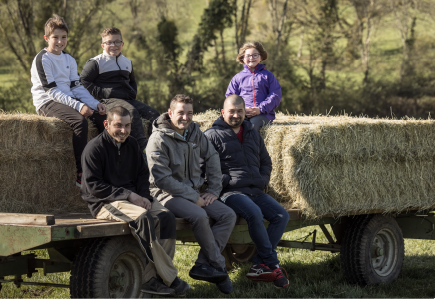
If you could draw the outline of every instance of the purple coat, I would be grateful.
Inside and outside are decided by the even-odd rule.
[[[232,94],[240,95],[244,99],[246,107],[259,107],[261,114],[268,118],[272,122],[275,118],[275,113],[274,109],[279,106],[282,96],[281,87],[274,75],[270,71],[266,70],[264,64],[258,64],[254,72],[251,72],[247,65],[244,65],[244,70],[234,76],[229,85],[225,95],[227,97]]]

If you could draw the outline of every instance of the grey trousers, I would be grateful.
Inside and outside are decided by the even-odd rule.
[[[194,203],[183,198],[175,197],[163,203],[165,207],[173,213],[176,217],[185,219],[192,224],[194,235],[201,248],[196,261],[194,265],[208,264],[214,267],[225,267],[225,259],[221,253],[226,245],[230,236],[236,221],[237,217],[234,211],[223,203],[216,199],[211,205],[204,207],[199,207]],[[209,222],[209,217],[216,221],[216,222],[211,228]]]
[[[142,153],[146,146],[148,141],[145,135],[141,118],[144,118],[150,120],[150,123],[148,127],[148,136],[151,135],[152,129],[152,122],[160,115],[158,111],[144,103],[136,100],[126,100],[114,98],[104,99],[100,102],[102,102],[106,105],[107,111],[114,107],[119,106],[123,107],[129,111],[133,118],[131,128],[131,134],[138,142]]]
[[[255,129],[258,131],[265,125],[270,123],[270,120],[266,117],[265,116],[260,114],[250,118],[247,118],[248,121],[250,121],[254,128]]]

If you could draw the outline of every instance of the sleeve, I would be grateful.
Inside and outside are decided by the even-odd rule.
[[[97,105],[100,103],[87,91],[89,90],[85,89],[83,85],[81,84],[79,74],[78,75],[76,60],[75,62],[74,58],[70,57],[70,71],[71,91],[75,97],[88,106],[92,109],[97,110]]]
[[[71,97],[58,89],[52,70],[53,70],[53,62],[45,56],[40,56],[42,57],[36,60],[36,67],[41,84],[44,90],[47,94],[52,100],[71,107],[79,112],[84,104]]]
[[[129,77],[130,81],[129,83],[130,85],[134,90],[137,95],[137,81],[136,83],[133,67],[132,63],[131,65],[131,69],[130,78]]]
[[[263,113],[269,113],[271,112],[279,106],[282,96],[281,87],[278,81],[272,73],[270,73],[268,77],[269,93],[265,100],[261,102],[258,106],[262,114]]]
[[[229,97],[228,96],[233,94],[238,95],[240,95],[241,91],[240,90],[240,86],[238,82],[237,81],[237,76],[238,75],[234,76],[229,84],[229,85],[226,92],[225,97]]]
[[[149,170],[146,164],[145,163],[142,153],[141,154],[139,146],[137,143],[137,152],[139,164],[139,169],[136,182],[137,190],[137,194],[143,197],[148,198],[152,203],[153,199],[154,198],[150,195],[150,191],[149,189],[150,185],[149,180]]]
[[[209,129],[205,131],[204,134],[213,146],[219,156],[220,154],[218,150],[217,143],[216,139],[213,136],[213,129]],[[231,178],[228,174],[226,174],[222,173],[221,180],[222,188],[225,188],[228,184]],[[203,159],[201,159],[201,169],[204,174],[205,174],[206,170],[206,164],[205,164]],[[222,164],[221,166],[221,172],[222,170]],[[207,178],[207,182],[208,182],[208,178],[205,176]]]
[[[191,187],[173,178],[168,154],[169,150],[162,140],[158,137],[151,137],[146,148],[146,153],[148,165],[150,172],[150,181],[158,188],[170,194],[174,197],[181,197],[194,202],[198,201],[199,194]]]
[[[270,178],[272,170],[272,161],[265,145],[264,140],[261,136],[260,133],[257,132],[259,140],[260,140],[260,170],[259,170],[262,177],[265,182],[265,187],[267,186],[270,180]]]
[[[111,202],[121,200],[126,200],[132,191],[121,187],[115,187],[105,182],[103,178],[104,168],[103,161],[104,155],[99,152],[97,148],[91,146],[91,144],[88,144],[85,149],[82,155],[82,166],[83,172],[82,176],[82,195],[85,200],[90,203],[105,201]],[[84,189],[87,192],[83,192]]]
[[[99,100],[103,99],[114,98],[127,99],[127,92],[122,89],[118,89],[103,87],[95,83],[96,80],[99,75],[99,68],[97,60],[90,59],[85,65],[82,71],[80,76],[80,80],[83,85],[93,97]]]
[[[203,133],[201,133],[200,148],[200,158],[204,160],[205,166],[205,171],[207,179],[208,187],[205,192],[211,193],[219,197],[222,190],[222,182],[223,178],[222,175],[219,155],[210,141]]]

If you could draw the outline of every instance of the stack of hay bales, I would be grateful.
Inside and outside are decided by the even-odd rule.
[[[410,119],[398,120],[359,118],[344,116],[290,116],[278,113],[274,124],[266,127],[261,131],[273,163],[273,168],[267,192],[281,203],[285,208],[300,208],[307,217],[314,218],[329,215],[339,216],[380,212],[397,212],[409,209],[429,209],[435,207],[435,121]],[[211,126],[213,121],[206,121],[207,117],[216,119],[220,113],[209,111],[198,116],[203,131]]]
[[[266,191],[287,208],[300,208],[307,217],[314,218],[332,214],[336,216],[378,212],[396,212],[408,209],[427,209],[435,207],[435,122],[431,120],[395,120],[360,118],[341,116],[328,117],[320,116],[293,116],[277,114],[276,122],[261,131],[273,163],[272,178]],[[75,167],[72,145],[72,129],[59,119],[27,114],[12,114],[0,113],[0,212],[43,213],[88,212],[87,206],[80,196],[79,190],[75,185]],[[208,111],[194,116],[204,132],[221,114],[217,111]],[[96,129],[90,124],[89,139],[97,135]],[[148,124],[144,121],[145,133]]]

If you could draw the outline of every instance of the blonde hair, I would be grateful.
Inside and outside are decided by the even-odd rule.
[[[50,37],[50,36],[54,31],[56,29],[60,29],[65,31],[68,33],[69,32],[68,27],[64,19],[56,14],[53,14],[53,17],[48,19],[45,24],[44,30],[45,34],[46,37]]]
[[[257,41],[251,41],[246,43],[240,48],[239,53],[236,60],[237,61],[242,64],[244,64],[244,59],[245,51],[252,48],[256,49],[259,53],[261,57],[261,61],[263,61],[267,59],[268,58],[268,54],[261,43]]]

